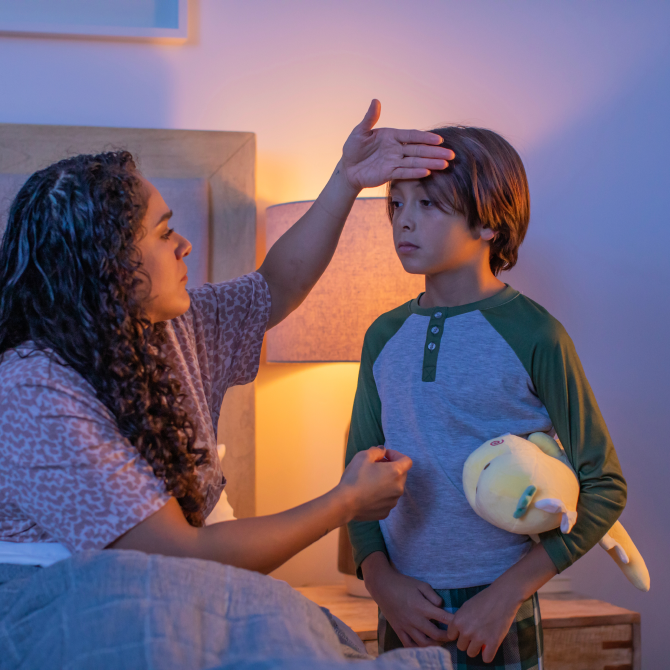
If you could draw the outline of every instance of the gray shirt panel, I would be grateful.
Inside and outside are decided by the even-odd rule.
[[[382,421],[387,447],[403,452],[412,458],[414,464],[408,475],[405,493],[388,517],[380,523],[391,560],[400,572],[429,583],[433,588],[463,588],[492,582],[522,557],[530,548],[530,538],[498,529],[476,515],[467,502],[462,485],[462,468],[467,457],[485,441],[506,433],[524,435],[537,431],[551,432],[552,424],[546,409],[538,398],[530,378],[516,354],[478,310],[446,319],[440,345],[435,382],[422,382],[424,347],[430,317],[413,313],[384,347],[374,364],[373,371],[382,406]]]

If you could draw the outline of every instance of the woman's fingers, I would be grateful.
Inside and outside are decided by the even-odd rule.
[[[422,168],[395,168],[392,173],[390,179],[397,180],[416,180],[421,179],[430,175],[432,171]]]
[[[403,146],[403,155],[409,157],[416,157],[440,159],[444,161],[449,161],[454,160],[455,156],[454,152],[450,149],[447,149],[443,147],[421,144],[408,144]]]
[[[396,505],[398,500],[403,493],[408,470],[412,467],[412,461],[407,456],[378,447],[374,447],[356,454],[343,473],[341,481],[341,485],[348,487],[350,491],[354,493],[354,519],[361,521],[382,519],[387,517],[391,509]],[[389,455],[393,458],[393,462],[383,462],[390,459]]]
[[[396,450],[387,448],[386,447],[385,452],[386,458],[390,461],[397,461],[404,458],[408,458],[404,454]]]
[[[391,129],[396,140],[404,144],[416,144],[439,145],[443,142],[443,138],[438,134],[425,131],[413,130]]]
[[[415,156],[407,156],[400,159],[398,167],[401,168],[418,168],[431,170],[443,170],[448,166],[448,162],[444,159],[432,158],[426,158]]]
[[[380,446],[378,447],[370,447],[364,452],[368,458],[372,462],[377,462],[382,460],[386,458],[386,449]]]

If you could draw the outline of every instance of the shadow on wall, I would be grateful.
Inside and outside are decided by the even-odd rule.
[[[665,622],[670,594],[670,576],[667,568],[670,531],[666,518],[670,461],[664,417],[670,389],[670,354],[667,347],[667,334],[670,329],[670,264],[667,257],[670,246],[670,166],[667,159],[670,131],[667,120],[670,103],[670,68],[667,57],[641,77],[613,103],[573,126],[526,158],[528,173],[534,176],[531,226],[517,266],[509,275],[509,283],[542,304],[563,323],[573,339],[612,436],[628,485],[628,504],[621,518],[646,560],[652,577],[651,591],[646,595],[631,588],[601,555],[593,551],[569,570],[574,590],[642,612],[644,667],[665,668],[667,655]]]

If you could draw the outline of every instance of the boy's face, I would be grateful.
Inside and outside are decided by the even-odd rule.
[[[393,208],[393,235],[395,247],[405,271],[412,274],[433,275],[444,272],[451,272],[470,265],[476,265],[489,255],[488,241],[494,236],[491,230],[478,228],[471,230],[465,217],[458,213],[447,213],[438,207],[430,198],[419,180],[400,180],[392,184],[391,197]]]

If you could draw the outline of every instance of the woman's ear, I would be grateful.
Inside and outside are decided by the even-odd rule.
[[[496,236],[496,232],[487,227],[483,227],[479,227],[480,238],[485,241],[489,241],[493,240]]]

